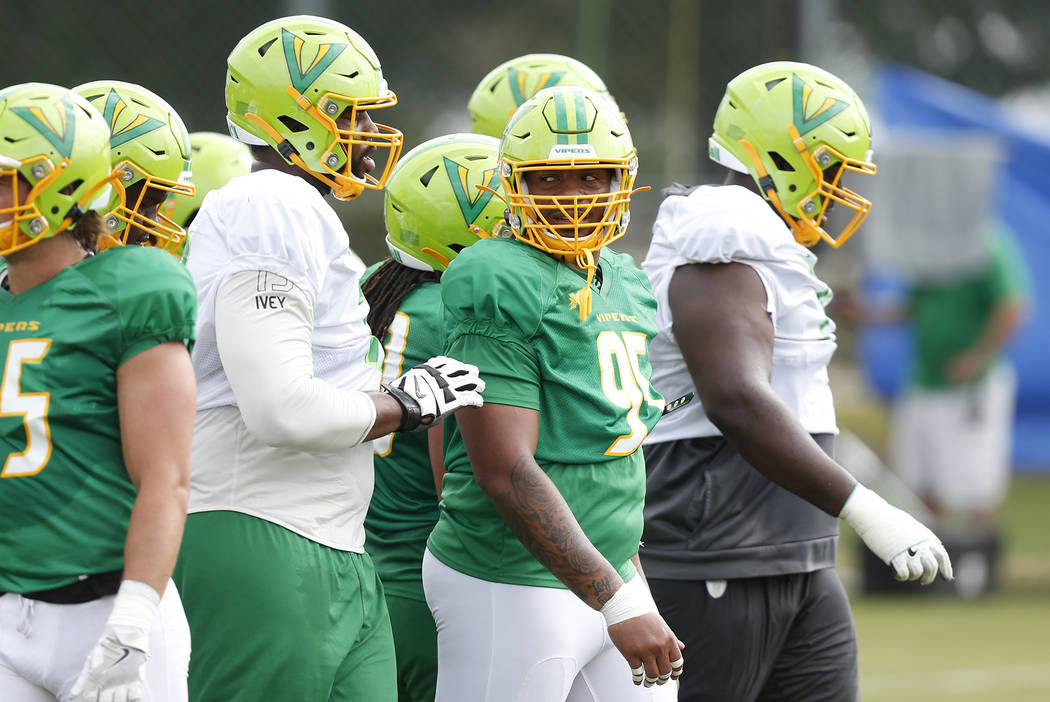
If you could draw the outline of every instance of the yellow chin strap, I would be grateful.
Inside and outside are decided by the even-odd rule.
[[[590,249],[585,249],[575,256],[575,263],[586,271],[586,283],[577,293],[577,299],[580,322],[585,321],[590,314],[592,309],[592,293],[591,286],[596,270],[596,264],[594,260],[593,254]]]
[[[758,185],[765,195],[774,206],[774,208],[791,230],[796,241],[804,246],[810,247],[816,244],[819,238],[803,229],[800,222],[786,213],[782,205],[772,180],[752,144],[746,140],[742,139],[738,141],[746,151],[754,164],[759,177]]]
[[[349,201],[362,193],[365,186],[357,184],[352,181],[348,184],[338,182],[327,175],[310,169],[294,148],[289,148],[286,155],[279,147],[282,143],[288,143],[286,139],[282,136],[271,126],[254,113],[246,113],[245,118],[255,123],[273,139],[276,145],[275,149],[282,156],[318,180],[332,188],[339,200]]]

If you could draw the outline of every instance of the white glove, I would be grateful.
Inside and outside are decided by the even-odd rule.
[[[891,566],[897,580],[919,580],[924,585],[931,583],[940,571],[946,580],[953,579],[952,567],[946,550],[935,534],[907,513],[889,504],[877,494],[858,483],[842,508],[840,517],[850,524],[868,547],[884,562]]]
[[[442,356],[437,356],[411,369],[384,386],[385,390],[401,404],[403,411],[402,422],[396,431],[412,431],[433,426],[450,414],[465,406],[481,407],[483,403],[481,392],[486,388],[475,366]]]
[[[124,579],[115,598],[113,609],[100,639],[90,652],[70,692],[71,699],[79,697],[85,702],[133,702],[143,699],[143,688],[145,681],[145,666],[148,656],[149,632],[160,598],[156,591],[145,583]]]

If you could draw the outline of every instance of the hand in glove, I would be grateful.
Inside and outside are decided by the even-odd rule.
[[[945,580],[953,579],[952,567],[946,550],[935,534],[909,514],[889,504],[875,493],[858,483],[843,507],[840,516],[851,525],[864,542],[876,555],[893,569],[897,580],[919,580],[924,585],[931,583],[940,571]]]
[[[480,378],[476,367],[444,356],[437,356],[413,368],[384,386],[385,391],[397,400],[403,409],[403,417],[400,425],[396,431],[411,431],[428,428],[438,423],[448,415],[465,406],[479,407],[484,403],[481,394],[485,387],[484,381]]]
[[[133,702],[143,699],[143,688],[145,684],[145,666],[148,655],[149,630],[160,599],[155,590],[147,584],[130,580],[123,581],[114,601],[113,610],[105,626],[101,637],[89,654],[70,692],[72,698],[79,698],[86,702]]]

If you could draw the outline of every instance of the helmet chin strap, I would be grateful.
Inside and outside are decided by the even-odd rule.
[[[808,247],[815,245],[819,240],[819,236],[806,231],[803,227],[802,220],[793,217],[785,212],[772,180],[752,144],[742,138],[739,142],[747,152],[754,165],[759,176],[758,185],[768,200],[773,204],[775,209],[790,229],[797,242]]]
[[[338,182],[326,174],[315,171],[309,168],[292,144],[271,126],[254,113],[246,113],[245,118],[255,123],[269,135],[275,142],[275,149],[284,158],[331,188],[338,199],[346,201],[354,199],[363,192],[364,186],[352,181],[348,184]]]

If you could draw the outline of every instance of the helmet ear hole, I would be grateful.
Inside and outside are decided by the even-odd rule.
[[[309,127],[301,122],[293,118],[286,115],[282,115],[277,118],[281,123],[293,133],[297,133],[305,131],[309,129]]]
[[[775,151],[767,151],[768,155],[777,169],[781,171],[794,172],[795,168],[781,155]]]

